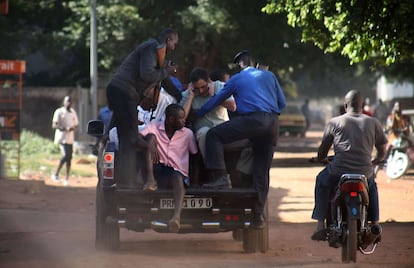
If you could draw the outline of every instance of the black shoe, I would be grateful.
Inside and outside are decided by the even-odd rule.
[[[251,228],[256,229],[263,229],[266,225],[264,216],[262,214],[260,215],[254,215],[251,222]]]
[[[322,230],[315,231],[311,237],[312,240],[317,241],[326,241],[327,239],[327,231],[329,230],[325,229],[320,229]]]
[[[220,189],[230,189],[232,188],[230,179],[229,179],[228,175],[223,175],[216,180],[210,183],[204,184],[203,183],[203,187],[207,188]]]

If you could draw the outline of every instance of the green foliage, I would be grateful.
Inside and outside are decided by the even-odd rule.
[[[414,2],[410,0],[367,0],[361,1],[343,0],[339,1],[327,0],[314,0],[310,1],[298,0],[269,0],[269,2],[262,10],[268,14],[280,13],[286,14],[288,24],[302,29],[302,42],[311,41],[326,52],[339,52],[349,58],[352,64],[372,59],[378,66],[388,66],[396,63],[413,62],[414,58],[413,45],[414,28],[409,18],[414,11]]]
[[[46,139],[31,131],[23,130],[20,135],[20,173],[27,172],[39,172],[44,173],[45,176],[49,176],[56,168],[58,162],[61,157],[61,153],[58,145],[54,144],[52,140]],[[85,155],[78,155],[74,154],[72,162],[71,174],[75,176],[79,176],[92,177],[96,176],[95,166],[97,162],[93,161],[89,164],[91,168],[86,170],[77,164],[76,164],[79,159],[85,158]],[[8,142],[2,141],[2,149],[7,156],[8,166],[17,166],[17,154],[18,142]],[[9,176],[15,176],[16,169],[7,172]]]
[[[21,155],[24,157],[34,156],[38,157],[40,155],[44,155],[46,156],[60,153],[59,147],[50,140],[46,139],[31,131],[23,130],[21,134],[20,141],[20,145]]]
[[[43,162],[52,160],[51,159],[60,157],[60,152],[58,146],[51,141],[42,137],[31,131],[23,130],[20,135],[20,156],[19,153],[19,145],[18,141],[13,140],[1,141],[0,146],[1,151],[6,157],[7,162],[6,165],[6,170],[7,176],[13,177],[17,177],[18,171],[19,161],[20,159],[20,172],[27,170],[38,171],[43,167],[44,170],[47,165],[50,172],[54,167],[49,164]]]
[[[302,33],[309,37],[318,36],[327,40],[325,45],[329,45],[329,30],[315,27],[306,29],[302,32],[287,25],[285,14],[264,14],[261,9],[269,2],[265,0],[182,0],[178,1],[150,0],[98,0],[97,5],[97,28],[98,68],[100,84],[105,85],[111,74],[119,65],[122,60],[138,43],[155,36],[165,27],[174,27],[179,33],[180,42],[174,53],[167,55],[179,65],[179,77],[184,84],[188,81],[191,69],[197,66],[209,69],[218,68],[228,68],[232,72],[237,71],[232,63],[233,56],[241,49],[249,49],[258,62],[271,66],[270,70],[276,73],[288,95],[299,97],[330,94],[337,95],[363,81],[360,86],[368,90],[372,89],[372,75],[365,64],[350,67],[348,62],[338,53],[326,54],[310,42],[301,43]],[[22,58],[34,52],[45,55],[49,68],[54,72],[33,74],[30,69],[37,66],[28,65],[28,72],[25,76],[25,86],[32,85],[74,86],[78,82],[90,80],[89,61],[91,0],[66,0],[58,1],[42,0],[31,2],[17,0],[11,2],[9,15],[0,19],[0,56],[11,58]],[[336,6],[330,2],[292,0],[301,16],[306,17],[310,22],[323,25],[321,14],[325,10],[336,10]],[[299,26],[305,25],[293,11],[288,21]],[[338,30],[335,38],[341,40],[342,31]],[[307,12],[306,7],[312,8],[312,13]],[[85,82],[82,86],[89,86]]]

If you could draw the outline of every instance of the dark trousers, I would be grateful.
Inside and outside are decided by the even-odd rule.
[[[327,214],[329,206],[329,202],[332,194],[340,179],[340,175],[334,175],[329,173],[326,167],[317,175],[314,192],[315,206],[312,215],[312,219],[323,220],[327,218]],[[368,178],[369,205],[368,210],[368,221],[379,221],[379,202],[377,185],[373,176],[372,178]]]
[[[261,112],[258,112],[245,115],[235,116],[230,120],[210,129],[206,137],[206,152],[205,163],[207,169],[222,170],[226,169],[224,158],[224,153],[223,144],[227,144],[236,141],[248,138],[252,143],[254,159],[253,166],[253,184],[255,189],[258,193],[258,201],[255,207],[255,213],[262,215],[266,201],[269,189],[269,173],[278,136],[278,116],[275,114]]]
[[[63,163],[67,163],[65,164],[70,167],[73,154],[73,144],[59,144],[62,155],[62,157],[60,160],[60,165],[63,165]]]
[[[139,97],[135,90],[127,90],[108,84],[107,91],[108,106],[113,112],[113,120],[114,125],[117,129],[119,141],[119,153],[117,157],[118,167],[116,171],[117,183],[120,187],[134,188],[143,183],[142,178],[137,178],[137,159],[138,127],[138,121],[137,106],[139,102]]]

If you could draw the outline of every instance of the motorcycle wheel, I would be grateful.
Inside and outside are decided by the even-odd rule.
[[[388,159],[387,161],[386,174],[389,179],[397,179],[404,175],[407,170],[409,166],[409,160],[408,156],[404,153],[403,152],[395,151]]]
[[[342,247],[342,263],[356,262],[357,246],[358,241],[357,238],[358,235],[357,230],[357,220],[355,219],[349,219],[349,216],[346,228],[344,230],[344,239]]]

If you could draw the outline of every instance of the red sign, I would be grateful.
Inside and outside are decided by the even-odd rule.
[[[9,0],[0,0],[0,15],[7,15],[9,10]]]
[[[0,140],[14,140],[19,139],[20,127],[20,119],[19,121],[20,115],[19,110],[4,110],[0,109]]]
[[[0,60],[0,74],[18,74],[25,73],[26,71],[26,62],[24,61],[20,61],[4,60]]]

